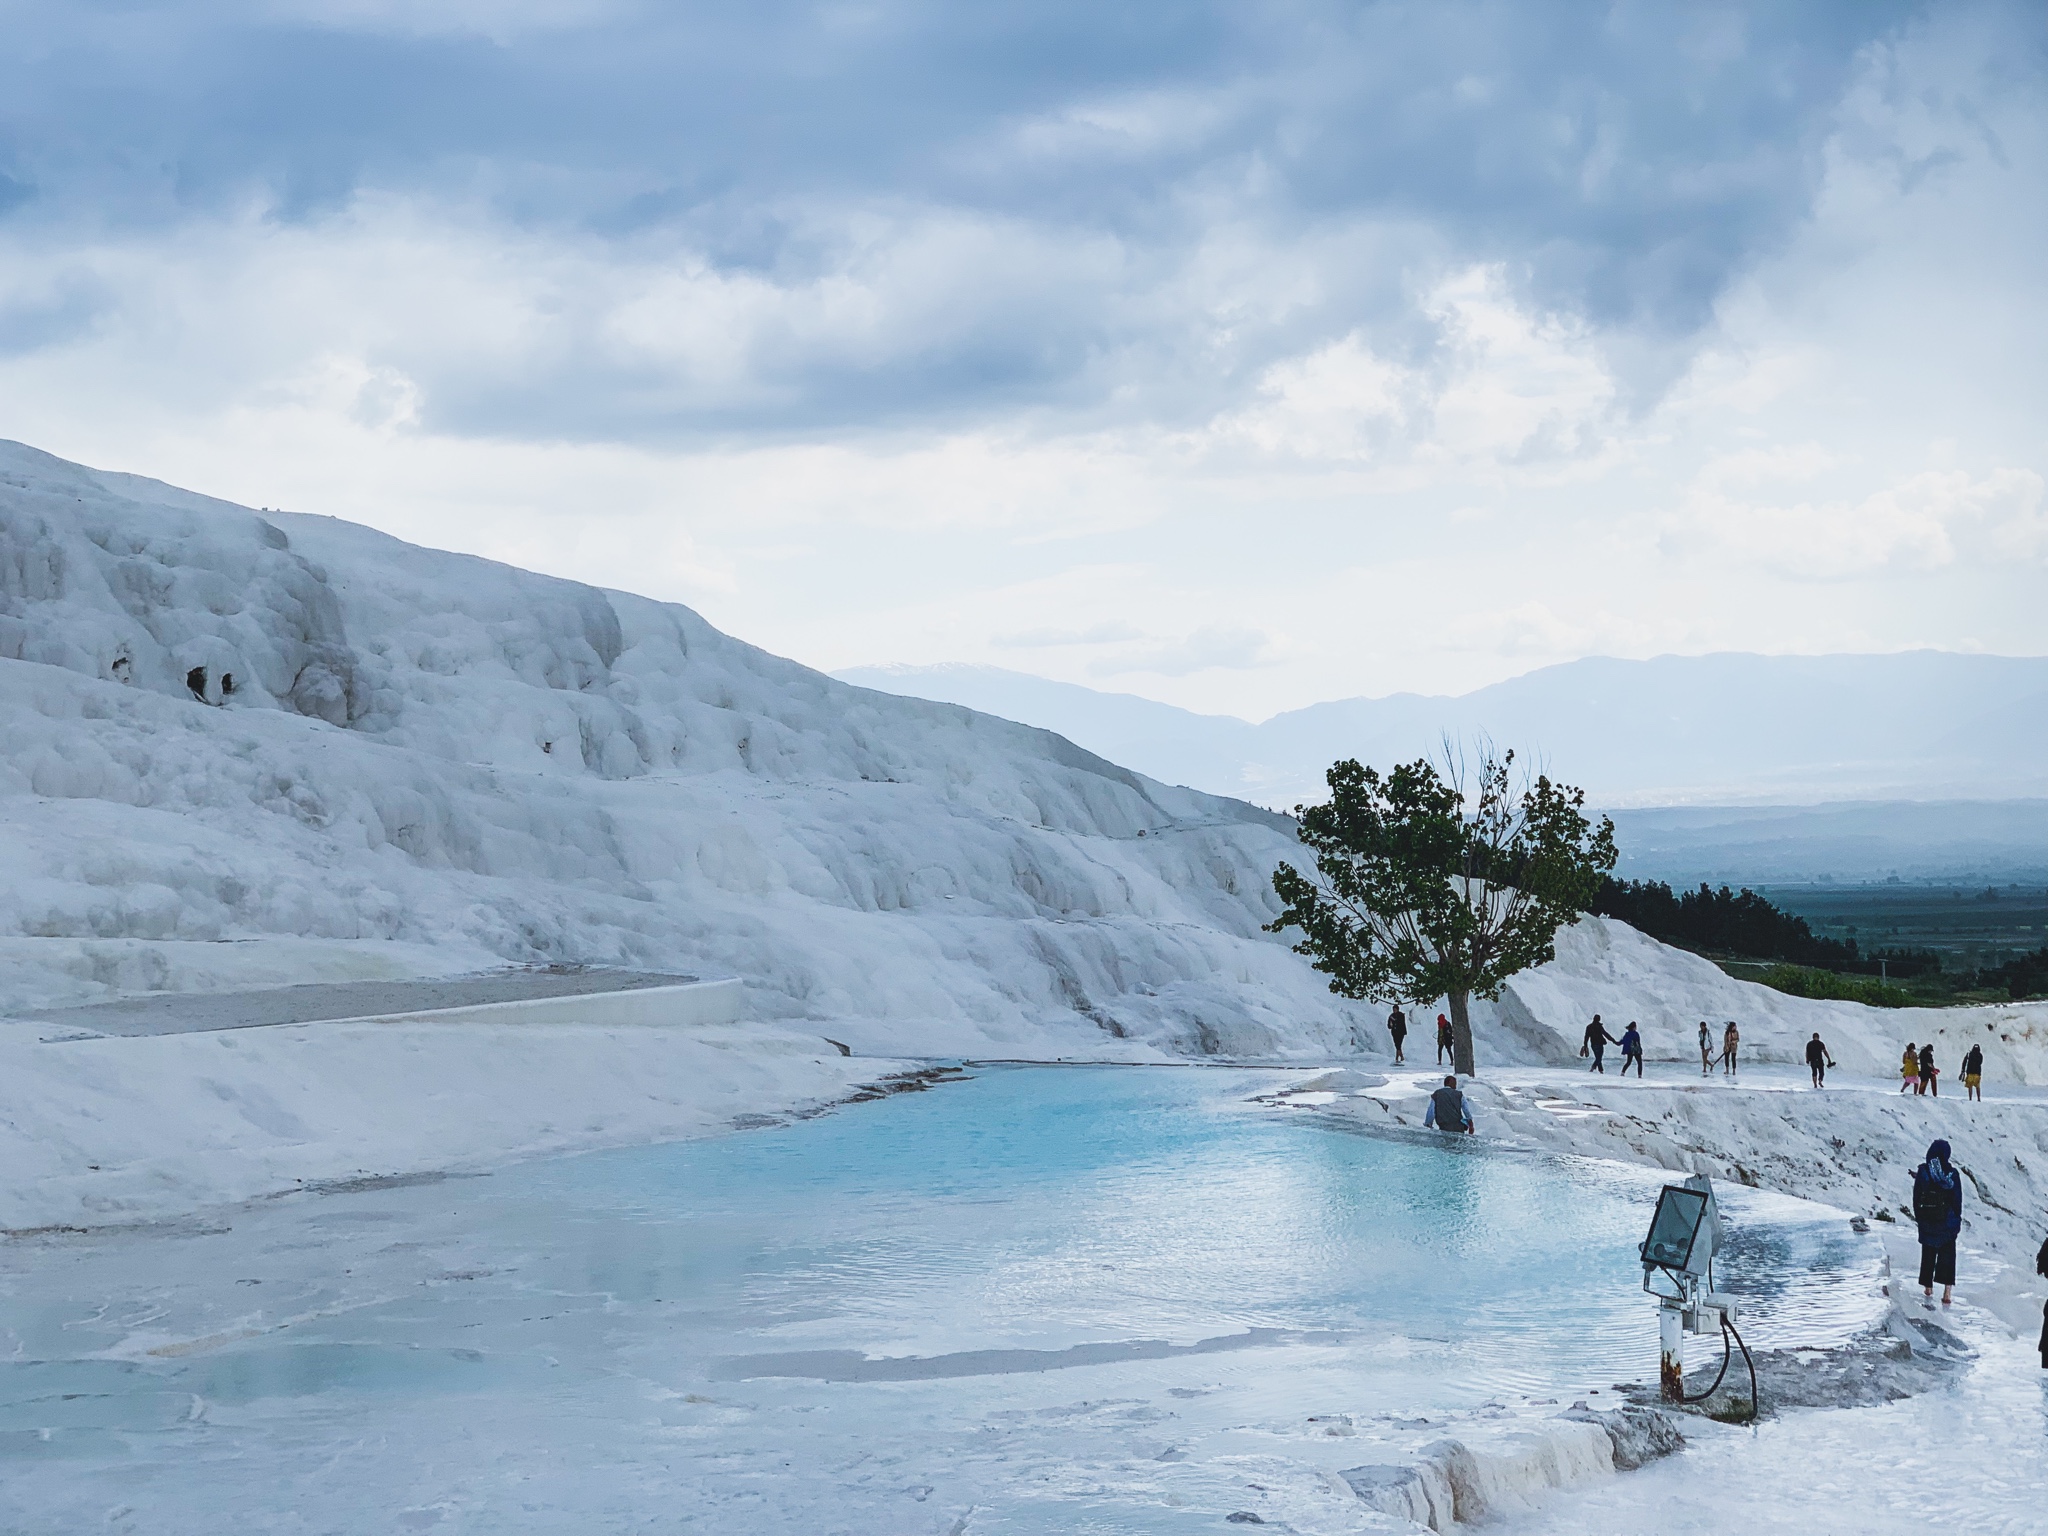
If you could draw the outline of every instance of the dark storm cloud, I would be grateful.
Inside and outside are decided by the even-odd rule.
[[[1199,416],[1272,361],[1363,327],[1382,350],[1424,358],[1437,337],[1414,303],[1417,284],[1457,263],[1498,262],[1526,300],[1585,320],[1628,356],[1683,347],[1732,278],[1780,242],[1809,208],[1833,111],[1861,50],[1910,19],[1911,5],[1862,0],[1832,5],[1214,4],[641,4],[533,5],[256,4],[0,6],[11,42],[0,71],[0,228],[140,233],[260,204],[273,222],[316,222],[375,192],[479,212],[506,230],[610,251],[639,269],[699,257],[716,273],[793,289],[836,275],[888,289],[883,336],[858,346],[789,326],[752,341],[746,389],[678,383],[671,356],[630,358],[570,321],[529,367],[472,377],[457,360],[399,355],[438,424],[464,430],[639,436],[689,428],[793,431],[1043,409]],[[921,305],[901,246],[934,226],[990,231],[985,269]],[[1239,253],[1236,268],[1214,271],[1218,242]]]

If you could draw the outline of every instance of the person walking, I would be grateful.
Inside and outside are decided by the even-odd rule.
[[[1640,1081],[1643,1075],[1642,1039],[1635,1021],[1630,1021],[1620,1040],[1623,1057],[1620,1075],[1626,1075],[1631,1063],[1635,1066]]]
[[[1442,1087],[1432,1093],[1429,1105],[1425,1112],[1424,1125],[1448,1133],[1476,1134],[1476,1126],[1467,1102],[1458,1088],[1458,1079],[1454,1076],[1446,1076]]]
[[[1820,1036],[1816,1030],[1805,1047],[1805,1059],[1810,1069],[1813,1089],[1824,1089],[1825,1069],[1835,1065]]]
[[[1932,1141],[1925,1160],[1913,1173],[1913,1210],[1922,1251],[1919,1278],[1925,1296],[1931,1305],[1934,1284],[1943,1285],[1942,1306],[1951,1305],[1955,1273],[1956,1242],[1959,1234],[1962,1208],[1959,1173],[1950,1165],[1951,1149],[1947,1140]]]
[[[2048,1370],[2048,1303],[2044,1303],[2043,1326],[2040,1341],[2040,1350],[2044,1370]],[[2037,1274],[2048,1278],[2048,1240],[2044,1240],[2043,1244],[2037,1255]]]
[[[1404,1062],[1404,1043],[1407,1030],[1407,1021],[1404,1013],[1397,1003],[1387,1019],[1387,1027],[1394,1046],[1396,1063]]]
[[[1607,1045],[1614,1043],[1614,1039],[1605,1029],[1600,1015],[1596,1013],[1583,1036],[1581,1057],[1591,1056],[1592,1064],[1590,1070],[1604,1075],[1604,1052]]]
[[[1919,1061],[1919,1073],[1922,1091],[1929,1095],[1938,1097],[1938,1080],[1939,1072],[1936,1064],[1933,1044],[1930,1042],[1922,1046]]]
[[[1703,1020],[1699,1023],[1698,1042],[1702,1063],[1702,1076],[1712,1076],[1712,1034],[1708,1022]]]
[[[1438,1063],[1440,1066],[1448,1055],[1455,1061],[1454,1032],[1451,1022],[1445,1014],[1439,1013],[1437,1021],[1437,1037]]]
[[[1906,1046],[1901,1062],[1902,1085],[1900,1091],[1903,1095],[1910,1091],[1917,1094],[1919,1090],[1919,1056],[1916,1044],[1910,1041]]]
[[[1734,1077],[1737,1073],[1737,1056],[1740,1038],[1740,1034],[1737,1024],[1733,1021],[1727,1021],[1723,1035],[1722,1061],[1725,1074]]]
[[[1961,1068],[1967,1099],[1982,1102],[1981,1079],[1983,1068],[1983,1053],[1980,1045],[1973,1044],[1963,1059]]]

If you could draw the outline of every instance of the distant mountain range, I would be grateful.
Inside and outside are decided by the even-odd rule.
[[[1619,813],[1627,866],[1669,878],[1804,879],[2048,872],[2048,733],[2048,657],[2007,657],[1921,651],[1888,655],[1768,656],[1734,653],[1635,661],[1596,657],[1543,669],[1460,696],[1396,695],[1335,701],[1277,715],[1258,724],[994,668],[965,665],[849,668],[835,675],[864,687],[955,703],[1055,731],[1091,751],[1156,778],[1279,808],[1322,798],[1324,769],[1342,756],[1382,765],[1438,752],[1446,736],[1469,744],[1484,735],[1587,790],[1597,804]],[[1764,807],[1826,806],[1800,817]]]

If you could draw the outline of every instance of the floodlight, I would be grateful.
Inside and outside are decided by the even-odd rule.
[[[1733,1298],[1713,1291],[1712,1262],[1723,1241],[1717,1205],[1707,1176],[1697,1174],[1682,1185],[1666,1186],[1660,1193],[1647,1236],[1638,1249],[1644,1269],[1644,1289],[1660,1303],[1660,1381],[1666,1401],[1690,1401],[1683,1391],[1680,1349],[1682,1332],[1732,1334]]]
[[[1714,1247],[1710,1218],[1713,1198],[1706,1192],[1681,1186],[1666,1186],[1662,1191],[1651,1222],[1648,1236],[1639,1249],[1644,1266],[1686,1274],[1704,1275]]]

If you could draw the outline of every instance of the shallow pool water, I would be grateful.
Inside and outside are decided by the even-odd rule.
[[[14,1244],[3,1261],[11,1358],[0,1366],[0,1451],[11,1463],[0,1505],[21,1528],[348,1530],[1064,1531],[1209,1529],[1264,1479],[1314,1475],[1450,1421],[1602,1392],[1654,1368],[1655,1328],[1635,1257],[1661,1178],[1605,1165],[1495,1155],[1471,1144],[1347,1135],[1309,1113],[1247,1103],[1278,1076],[1227,1070],[979,1069],[971,1080],[717,1140],[549,1159],[474,1178],[263,1203],[179,1230]],[[1725,1201],[1738,1238],[1723,1283],[1747,1293],[1753,1344],[1833,1343],[1874,1316],[1876,1249],[1836,1212],[1733,1189]]]

